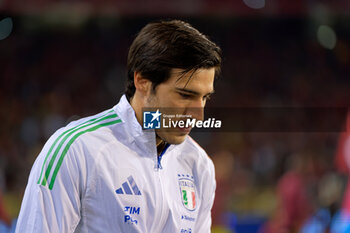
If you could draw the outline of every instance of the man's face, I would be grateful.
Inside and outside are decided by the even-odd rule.
[[[183,69],[172,69],[170,77],[167,81],[162,83],[157,86],[155,92],[150,93],[147,99],[145,107],[158,108],[164,108],[175,109],[176,113],[186,115],[190,115],[198,120],[203,120],[203,115],[202,111],[205,105],[207,100],[214,90],[213,88],[215,72],[215,68],[211,68],[209,69],[199,69],[194,72],[193,71],[183,74]],[[164,129],[156,130],[157,137],[171,144],[179,144],[183,142],[191,129],[189,128],[181,128],[178,127],[170,129]]]

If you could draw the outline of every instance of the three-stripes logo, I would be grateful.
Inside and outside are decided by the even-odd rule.
[[[141,193],[135,181],[132,176],[129,176],[126,181],[122,184],[122,187],[118,188],[115,192],[118,194],[137,195],[141,195]]]

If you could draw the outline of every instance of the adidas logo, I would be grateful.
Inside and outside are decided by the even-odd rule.
[[[115,192],[118,194],[137,195],[141,195],[141,193],[135,181],[132,176],[130,176],[126,179],[128,180],[122,184],[122,187],[118,188]],[[130,187],[131,185],[131,189]]]

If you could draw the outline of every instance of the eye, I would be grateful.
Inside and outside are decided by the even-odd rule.
[[[203,97],[203,100],[210,100],[211,96],[212,95],[207,95]]]
[[[188,99],[192,97],[191,95],[183,93],[179,93],[180,96],[185,99]]]

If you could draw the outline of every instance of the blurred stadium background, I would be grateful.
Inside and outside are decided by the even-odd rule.
[[[121,0],[0,0],[0,233],[13,230],[30,169],[43,144],[54,131],[71,120],[101,111],[116,104],[124,89],[127,50],[137,32],[148,22],[158,19],[184,19],[214,40],[223,50],[224,61],[222,75],[216,84],[216,93],[208,105],[226,107],[302,106],[311,107],[348,107],[350,98],[350,0],[327,1],[304,0],[156,0],[152,1],[138,0],[131,1]],[[215,163],[217,180],[217,195],[213,211],[213,232],[260,233],[276,233],[299,232],[308,233],[339,232],[350,232],[341,210],[350,206],[346,199],[347,168],[345,154],[347,134],[338,132],[273,132],[218,132],[214,133],[194,133],[193,135],[207,151]]]

